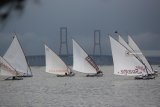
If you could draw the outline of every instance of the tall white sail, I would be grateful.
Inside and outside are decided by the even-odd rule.
[[[55,74],[60,75],[65,75],[65,73],[69,73],[70,71],[70,70],[66,64],[62,61],[60,57],[47,46],[45,44],[45,54],[46,68],[46,72]]]
[[[137,54],[137,55],[142,61],[146,66],[149,74],[151,73],[152,75],[154,72],[151,66],[143,54]],[[129,35],[128,38],[128,42],[129,46],[133,49],[135,53],[143,53],[141,51],[137,45]]]
[[[32,75],[32,73],[28,65],[24,54],[20,44],[16,36],[14,36],[14,38],[10,46],[7,51],[3,57],[15,70],[21,73],[22,73],[23,76],[28,76]]]
[[[12,68],[12,66],[8,64],[6,60],[4,60],[0,55],[0,75],[3,76],[17,76],[17,72],[13,69],[15,68]]]
[[[111,37],[110,36],[110,40],[111,46],[112,54],[114,65],[114,74],[117,75],[135,76],[140,75],[146,75],[146,71],[145,66],[133,55],[131,55],[127,54],[131,51],[129,50],[124,46],[120,43]]]
[[[81,48],[77,42],[72,39],[73,45],[73,70],[78,71],[84,73],[97,73],[96,69],[85,59],[88,58],[88,56],[86,52]]]
[[[131,53],[134,53],[134,50],[131,48],[120,35],[118,36],[118,40],[120,44],[122,45],[129,50],[129,53],[128,53],[129,55],[135,55]],[[128,52],[128,51],[127,51]]]
[[[119,42],[123,45],[129,50],[130,50],[129,54],[132,55],[136,56],[141,62],[143,64],[144,64],[147,70],[148,75],[149,74],[153,74],[153,71],[150,65],[144,56],[141,51],[132,39],[131,37],[129,38],[128,36],[128,43],[129,41],[128,45],[120,35],[119,36]]]

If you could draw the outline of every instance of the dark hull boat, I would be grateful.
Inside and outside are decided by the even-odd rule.
[[[137,76],[136,75],[135,80],[146,80],[155,79],[155,76],[154,75],[151,75],[147,76]]]
[[[9,77],[4,80],[23,80],[23,78],[18,76],[13,76],[15,77]]]

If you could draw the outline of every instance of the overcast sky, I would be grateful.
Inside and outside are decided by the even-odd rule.
[[[3,23],[1,21],[0,28],[1,26],[0,33],[0,55],[4,54],[10,44],[13,36],[8,33],[11,32],[16,32],[20,40],[26,54],[29,55],[40,55],[44,54],[44,49],[43,42],[44,42],[55,51],[58,53],[59,51],[60,43],[59,28],[65,26],[68,28],[68,36],[69,52],[72,53],[72,44],[71,39],[73,38],[83,46],[83,47],[89,54],[93,54],[93,36],[94,30],[98,29],[101,30],[101,37],[102,53],[106,55],[111,54],[110,44],[109,39],[107,35],[110,34],[115,38],[117,38],[113,31],[117,30],[126,40],[129,33],[142,50],[160,50],[160,0],[42,0],[37,4],[33,3],[32,0],[27,0],[24,11],[21,15],[14,11],[11,13],[11,17],[7,21],[7,22],[3,28],[2,27]]]

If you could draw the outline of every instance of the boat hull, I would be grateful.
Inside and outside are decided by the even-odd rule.
[[[16,77],[9,77],[4,80],[23,80],[23,78],[18,76],[14,76]]]
[[[87,74],[86,77],[102,77],[103,75],[103,73],[99,73],[101,74]]]
[[[17,76],[20,77],[33,77],[33,75],[23,75],[21,76]]]
[[[144,80],[155,79],[155,76],[153,75],[149,75],[151,76],[137,76],[136,75],[135,80]]]
[[[71,73],[73,74],[63,75],[55,75],[58,77],[71,77],[75,76],[75,73]]]

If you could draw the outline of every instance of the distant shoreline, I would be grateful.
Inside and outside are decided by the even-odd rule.
[[[108,55],[90,55],[95,61],[97,64],[98,65],[102,66],[103,65],[113,65],[113,63],[112,56]],[[43,55],[35,55],[31,56],[28,56],[26,57],[28,62],[30,66],[45,66],[45,56]],[[65,63],[70,66],[73,65],[73,56],[71,55],[60,55],[60,56]],[[153,65],[160,65],[160,57],[146,57],[150,64]]]

